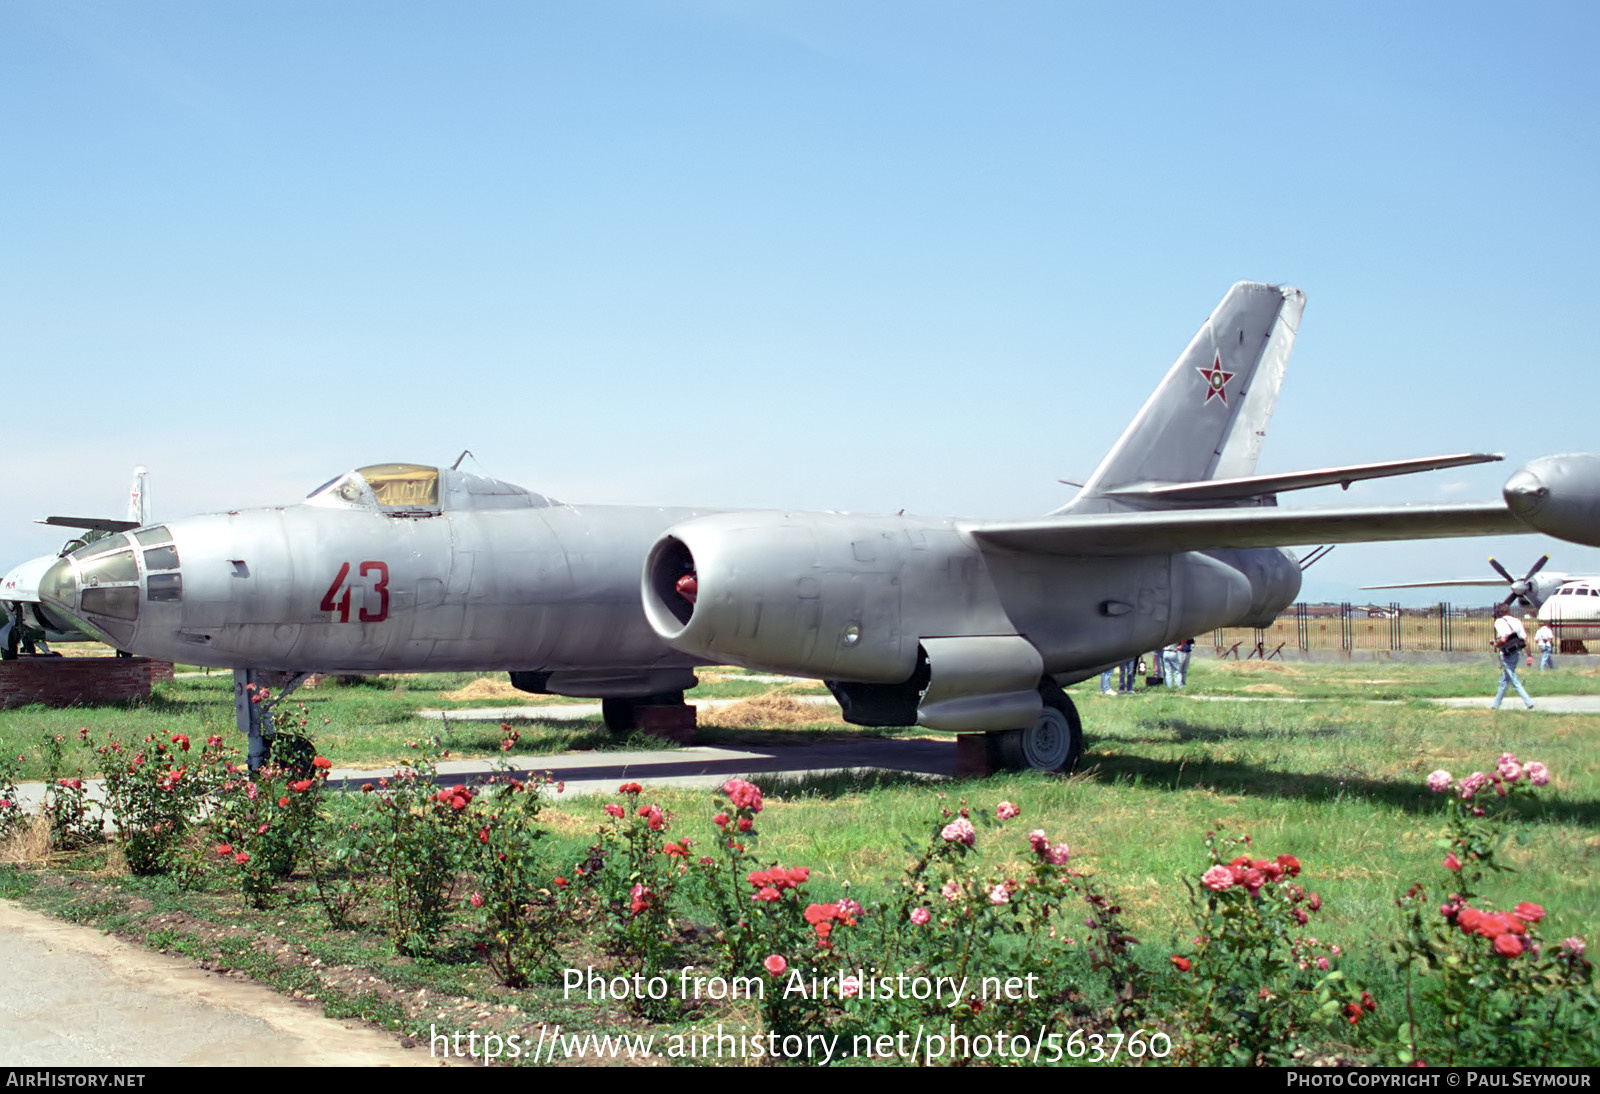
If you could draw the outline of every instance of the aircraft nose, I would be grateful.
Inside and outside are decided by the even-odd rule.
[[[63,558],[58,560],[48,568],[40,579],[39,594],[41,601],[63,613],[77,614],[77,579],[71,563]]]

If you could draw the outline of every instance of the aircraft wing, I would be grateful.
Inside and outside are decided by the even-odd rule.
[[[982,543],[1015,550],[1050,554],[1106,556],[1156,554],[1179,551],[1459,537],[1536,532],[1500,502],[1326,509],[1237,508],[1065,515],[1013,522],[962,522],[960,527]]]
[[[1478,453],[1396,460],[1277,474],[1176,483],[1125,486],[1106,491],[1106,496],[1122,498],[1142,498],[1157,502],[1223,502],[1336,484],[1346,489],[1354,482],[1503,460],[1503,455]]]

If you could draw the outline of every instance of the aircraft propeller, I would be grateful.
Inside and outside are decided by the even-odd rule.
[[[1528,594],[1532,588],[1531,582],[1535,575],[1548,563],[1550,557],[1547,553],[1537,561],[1522,579],[1515,579],[1498,561],[1491,557],[1488,561],[1495,570],[1506,582],[1511,591],[1503,603],[1508,608],[1514,601],[1519,601],[1526,607],[1533,607],[1533,603]]]

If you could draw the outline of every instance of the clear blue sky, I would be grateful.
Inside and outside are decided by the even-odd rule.
[[[1243,278],[1294,283],[1310,300],[1261,471],[1470,450],[1505,451],[1506,465],[1298,495],[1292,504],[1492,499],[1513,466],[1541,453],[1600,449],[1595,340],[1600,9],[1585,4],[559,3],[196,2],[9,0],[0,7],[0,371],[12,431],[0,528],[0,569],[58,546],[61,535],[26,522],[52,512],[120,515],[131,465],[149,465],[156,516],[292,501],[344,468],[394,459],[447,463],[471,447],[482,470],[568,500],[850,509],[1005,517],[1048,512],[1095,463],[1229,285]],[[1554,569],[1600,571],[1600,553],[1534,537],[1341,548],[1307,575],[1310,598],[1353,598],[1362,582],[1484,574],[1489,553],[1519,573],[1547,550]]]

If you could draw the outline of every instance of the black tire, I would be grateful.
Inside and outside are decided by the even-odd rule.
[[[627,737],[635,728],[635,712],[636,700],[629,698],[607,698],[601,700],[602,716],[606,727],[615,737]]]
[[[313,778],[315,773],[314,760],[317,754],[316,746],[310,739],[294,734],[285,734],[272,737],[270,741],[269,762],[283,769],[287,778],[294,780]]]
[[[1076,768],[1083,752],[1083,737],[1080,719],[1073,703],[1053,680],[1047,679],[1039,685],[1043,708],[1039,719],[1032,728],[1017,731],[1023,763],[1028,769],[1069,773]]]

